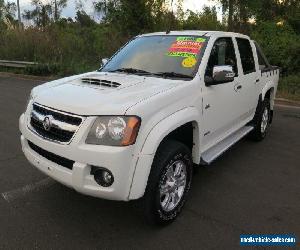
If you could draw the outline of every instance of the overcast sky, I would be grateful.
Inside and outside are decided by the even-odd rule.
[[[195,11],[197,10],[198,11],[202,9],[204,5],[210,6],[214,6],[216,4],[210,0],[184,0],[184,8],[186,9],[190,9]],[[63,10],[62,15],[62,16],[67,17],[74,17],[76,13],[75,8],[76,4],[76,0],[69,0],[68,2],[68,6]],[[85,0],[81,1],[85,3],[85,9],[87,13],[93,16],[95,15],[94,11],[93,10],[93,3],[95,0]],[[31,0],[20,0],[21,12],[26,9],[30,9],[30,4]],[[16,0],[9,0],[8,1],[12,2],[15,1],[16,3]],[[50,0],[48,0],[41,0],[46,2]],[[220,14],[219,16],[219,20],[221,18]],[[176,1],[177,0],[173,1],[176,2]]]

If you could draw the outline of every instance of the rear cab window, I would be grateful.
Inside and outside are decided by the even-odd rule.
[[[240,55],[242,66],[242,70],[243,68],[244,75],[252,73],[256,71],[254,58],[253,53],[253,51],[249,40],[244,38],[236,38],[237,43]]]
[[[255,42],[254,43],[255,45],[258,58],[259,68],[262,72],[269,69],[270,67],[270,65],[267,59],[261,49],[259,45]]]

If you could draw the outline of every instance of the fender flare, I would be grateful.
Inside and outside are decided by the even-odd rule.
[[[194,107],[189,107],[178,111],[174,113],[157,123],[148,134],[142,147],[140,155],[135,168],[131,187],[129,197],[129,199],[137,199],[143,196],[146,189],[148,179],[152,165],[153,160],[158,147],[165,137],[173,131],[179,127],[187,123],[191,122],[195,123],[193,125],[194,130],[193,134],[194,142],[193,152],[192,153],[194,162],[198,164],[200,160],[199,125],[198,127],[200,115],[198,110]]]
[[[271,108],[273,111],[275,96],[275,90],[276,92],[275,87],[276,87],[273,81],[268,81],[264,87],[263,88],[261,93],[262,97],[262,100],[266,99],[265,98],[266,93],[270,90],[271,90],[270,102]]]

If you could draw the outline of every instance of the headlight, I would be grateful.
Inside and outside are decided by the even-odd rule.
[[[125,130],[127,125],[124,119],[120,117],[117,117],[110,119],[108,125],[109,134],[112,139],[116,141],[118,141],[123,138]]]
[[[140,118],[133,116],[103,116],[97,118],[94,123],[87,137],[86,142],[88,144],[100,145],[119,146],[126,146],[134,144],[136,139],[141,122]]]

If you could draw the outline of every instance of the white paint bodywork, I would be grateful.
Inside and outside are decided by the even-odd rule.
[[[251,77],[242,75],[241,65],[238,52],[237,57],[240,76],[234,82],[210,87],[206,87],[204,81],[204,74],[207,62],[214,42],[221,37],[236,37],[249,38],[241,34],[222,32],[196,31],[182,31],[180,32],[172,32],[168,35],[197,35],[210,37],[197,74],[194,79],[190,81],[166,79],[153,77],[146,77],[121,73],[107,73],[93,72],[61,79],[34,88],[32,92],[33,98],[29,104],[26,112],[20,117],[19,126],[22,134],[21,139],[23,151],[28,160],[41,171],[60,182],[84,194],[107,199],[120,200],[126,200],[137,199],[143,196],[154,156],[161,141],[171,132],[177,128],[189,122],[193,122],[193,162],[199,165],[201,154],[241,128],[253,118],[260,94],[264,97],[266,92],[272,88],[272,103],[276,92],[279,74],[277,69],[270,77],[258,70]],[[28,129],[30,113],[30,108],[33,102],[59,110],[86,117],[70,144],[63,145],[43,139]],[[86,137],[95,119],[100,115],[133,115],[141,117],[142,121],[138,136],[135,144],[127,147],[115,147],[84,144]],[[66,169],[40,156],[28,147],[28,140],[45,150],[66,158],[75,161],[73,170]],[[90,174],[91,165],[107,168],[113,173],[115,180],[112,186],[107,188],[99,186]],[[122,85],[117,88],[109,88],[84,85],[80,82],[82,77],[90,77],[118,82]],[[236,92],[234,86],[239,83],[243,85],[242,91]],[[257,70],[258,66],[256,51],[252,42]],[[167,35],[164,33],[145,34],[145,36],[158,35]],[[207,111],[204,107],[208,104],[212,107]],[[203,136],[209,131],[209,136]],[[234,40],[235,49],[238,47]]]

